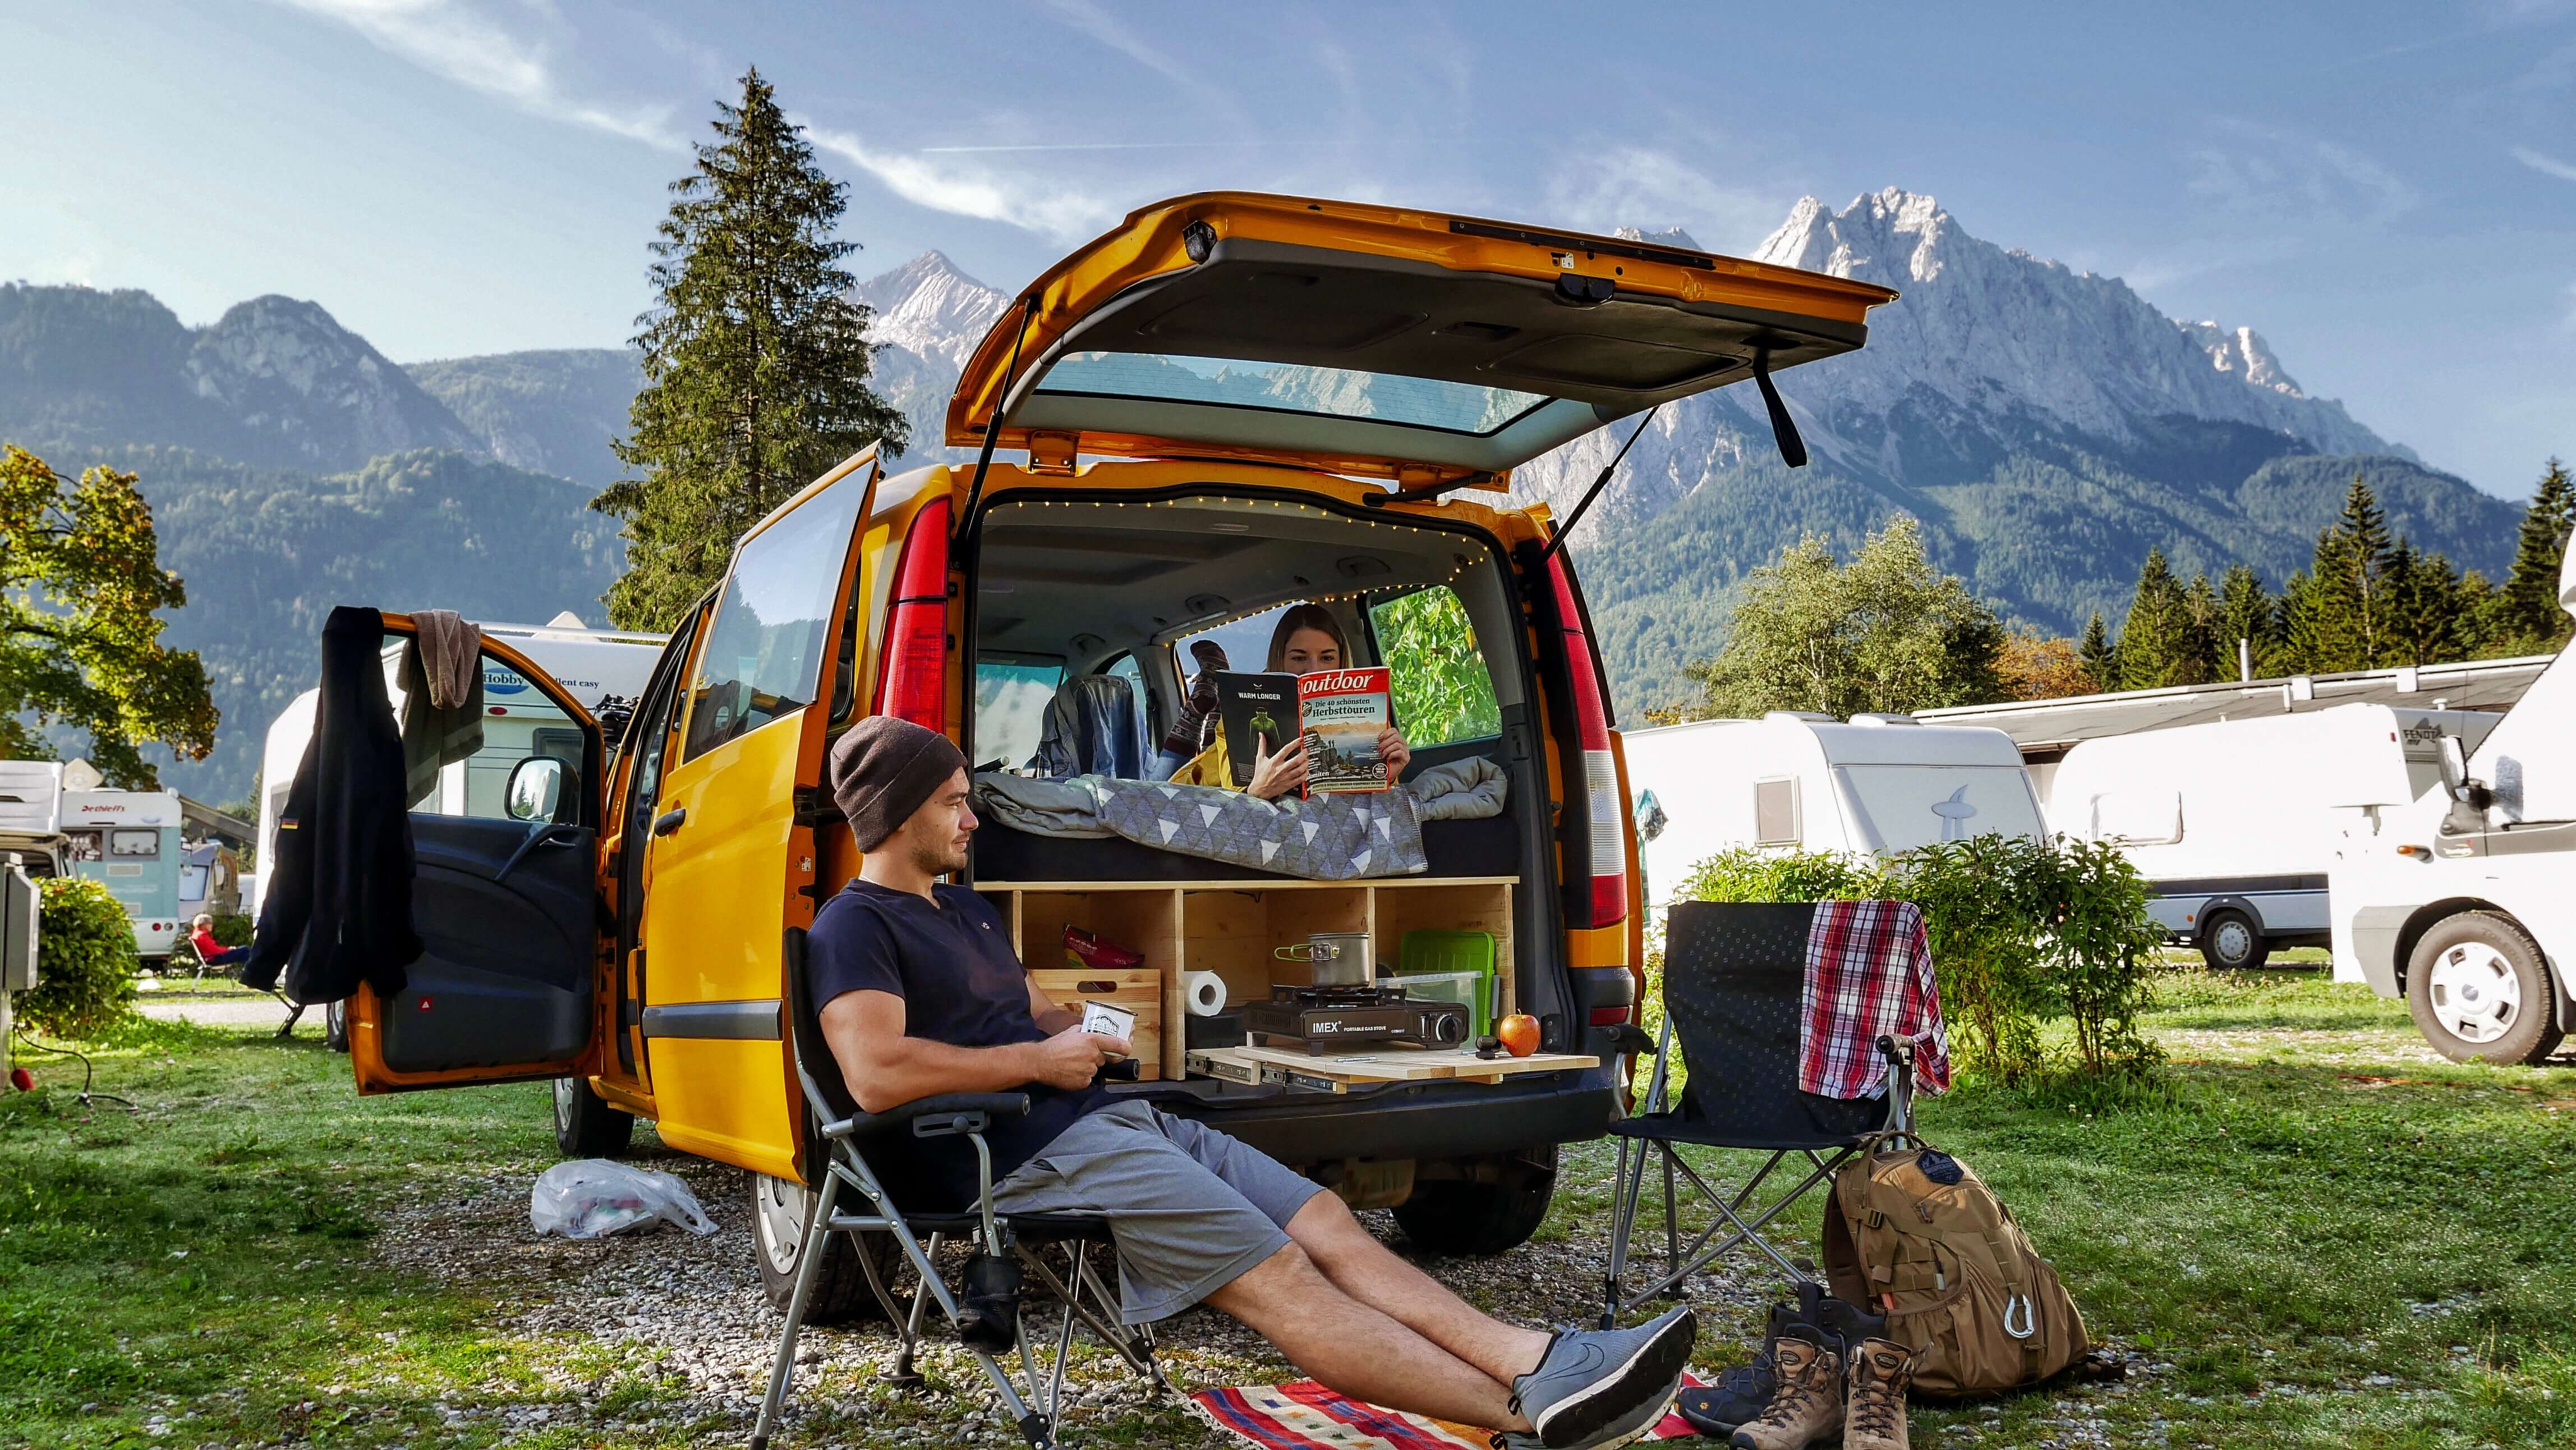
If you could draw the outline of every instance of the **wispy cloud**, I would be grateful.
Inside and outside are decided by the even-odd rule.
[[[1091,0],[1048,0],[1049,7],[1072,27],[1101,44],[1112,49],[1199,99],[1204,105],[1235,119],[1242,115],[1232,95],[1210,81],[1206,69],[1185,64],[1143,38]]]
[[[904,200],[936,211],[1007,224],[1061,241],[1081,240],[1097,233],[1122,212],[1100,196],[1018,177],[1001,176],[972,166],[928,160],[925,153],[879,149],[856,134],[807,125],[807,134],[815,146],[860,168]]]
[[[2576,165],[2526,147],[2517,146],[2510,149],[2510,156],[2528,168],[2562,180],[2576,182]]]
[[[1547,181],[1547,212],[1590,230],[1606,232],[1625,225],[1653,230],[1680,224],[1705,246],[1742,253],[1758,243],[1788,209],[1789,201],[1722,184],[1668,152],[1631,147],[1590,154],[1559,168]]]
[[[2421,195],[2403,178],[2365,154],[2344,145],[2282,129],[2238,120],[2222,120],[2216,125],[2222,139],[2194,152],[2190,192],[2233,211],[2261,214],[2294,213],[2303,217],[2323,215],[2361,224],[2381,224],[2420,205]]]
[[[455,0],[281,0],[293,8],[346,25],[380,49],[473,90],[507,100],[529,113],[672,150],[686,149],[683,141],[671,130],[668,106],[614,108],[570,96],[550,65],[544,43],[512,33],[483,14]]]

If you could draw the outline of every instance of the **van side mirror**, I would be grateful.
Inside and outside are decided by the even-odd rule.
[[[2437,756],[2444,790],[2452,804],[2444,819],[2442,829],[2446,834],[2467,834],[2485,829],[2484,814],[2491,801],[2491,793],[2485,783],[2467,777],[2463,741],[2457,735],[2445,734],[2438,739]]]
[[[537,756],[521,760],[511,771],[505,791],[505,811],[512,820],[554,823],[566,795],[566,774],[564,762],[553,756]]]

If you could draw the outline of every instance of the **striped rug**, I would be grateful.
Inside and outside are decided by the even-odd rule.
[[[1412,1414],[1392,1411],[1345,1398],[1309,1379],[1273,1386],[1250,1386],[1199,1391],[1187,1397],[1198,1414],[1254,1450],[1489,1450],[1491,1431]],[[1679,1415],[1668,1411],[1661,1422],[1641,1438],[1643,1442],[1687,1438],[1696,1433]],[[1685,1375],[1684,1385],[1699,1385],[1698,1377]]]

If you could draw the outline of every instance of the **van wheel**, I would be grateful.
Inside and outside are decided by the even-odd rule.
[[[761,1174],[747,1174],[753,1206],[755,1259],[764,1288],[773,1307],[783,1315],[792,1299],[804,1227],[817,1195],[801,1183]],[[835,1232],[822,1242],[823,1259],[805,1315],[807,1324],[884,1319],[884,1308],[871,1290],[859,1262],[855,1235]],[[881,1281],[904,1302],[898,1287],[898,1273],[905,1265],[904,1256],[888,1234],[871,1233],[864,1239]]]
[[[2426,1041],[2449,1060],[2531,1065],[2545,1060],[2564,1038],[2554,1019],[2555,990],[2540,950],[2518,923],[2497,912],[2466,912],[2436,923],[2415,946],[2408,963],[2407,996],[2413,1019]]]
[[[1492,1257],[1525,1243],[1547,1217],[1554,1186],[1557,1149],[1553,1145],[1515,1158],[1510,1167],[1522,1171],[1497,1184],[1447,1179],[1419,1183],[1409,1197],[1392,1210],[1398,1224],[1417,1247],[1433,1255],[1452,1257]]]
[[[324,1006],[325,1047],[332,1051],[343,1053],[349,1052],[347,1005],[345,1000],[330,1002]]]
[[[2269,958],[2270,944],[2253,921],[2240,912],[2222,910],[2205,917],[2195,935],[2197,944],[2208,967],[2214,970],[2250,970],[2262,967]]]
[[[611,1106],[596,1094],[585,1077],[563,1077],[553,1080],[554,1123],[559,1150],[568,1158],[616,1158],[628,1149],[636,1118]]]

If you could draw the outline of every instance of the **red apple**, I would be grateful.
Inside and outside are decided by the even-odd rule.
[[[1516,1058],[1529,1057],[1539,1046],[1540,1027],[1536,1018],[1530,1015],[1517,1013],[1505,1017],[1496,1025],[1495,1034],[1508,1052]]]

